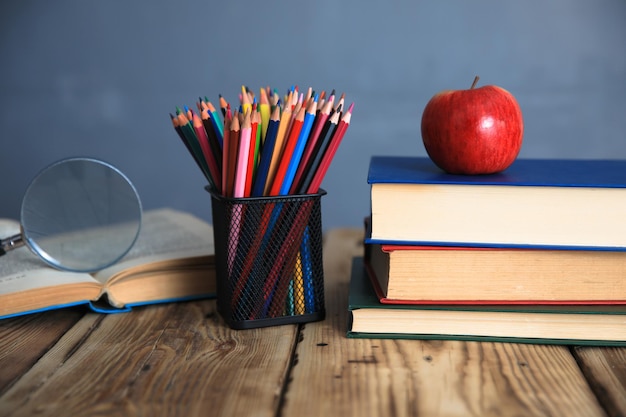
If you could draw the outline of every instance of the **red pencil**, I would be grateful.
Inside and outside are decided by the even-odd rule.
[[[217,163],[215,154],[212,152],[204,125],[200,117],[196,113],[192,113],[192,121],[194,130],[202,151],[202,153],[206,162],[215,187],[216,187],[218,192],[220,192],[221,180],[221,174]]]
[[[315,174],[307,192],[308,193],[316,193],[318,192],[324,177],[344,135],[349,126],[354,105],[354,103],[352,103],[346,113],[342,117],[334,133],[329,146],[323,157],[320,165]]]
[[[270,189],[270,196],[275,196],[279,195],[279,192],[285,177],[286,172],[293,154],[295,148],[298,141],[298,137],[303,125],[306,109],[302,106],[293,120],[283,152],[281,156],[278,168]]]
[[[222,146],[216,132],[214,121],[212,120],[212,116],[208,108],[203,108],[200,117],[204,126],[208,138],[211,151],[215,156],[218,168],[220,172],[220,177],[221,179],[222,161]],[[224,139],[220,133],[220,138]],[[221,190],[221,182],[219,185]]]
[[[224,121],[223,149],[222,156],[222,186],[221,188],[223,196],[229,197],[232,195],[228,191],[228,180],[230,169],[229,165],[230,161],[229,155],[231,151],[230,128],[230,118],[225,118]]]

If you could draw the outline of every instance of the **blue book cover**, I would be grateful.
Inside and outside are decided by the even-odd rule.
[[[511,166],[501,173],[486,175],[455,175],[447,174],[439,168],[427,157],[387,156],[372,156],[370,163],[367,181],[371,184],[381,183],[432,184],[485,185],[530,186],[626,188],[626,160],[538,159],[517,159]]]
[[[371,187],[371,202],[372,232],[367,241],[379,243],[460,246],[611,250],[626,251],[626,224],[623,220],[626,212],[626,160],[560,159],[518,159],[503,172],[489,175],[453,175],[445,173],[427,157],[389,156],[372,156],[367,179]]]

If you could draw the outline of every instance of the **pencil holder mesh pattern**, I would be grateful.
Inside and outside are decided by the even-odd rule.
[[[318,194],[249,198],[226,198],[208,190],[211,194],[217,276],[217,310],[232,329],[244,329],[322,320],[325,315],[322,248],[321,198],[325,193],[322,189]]]

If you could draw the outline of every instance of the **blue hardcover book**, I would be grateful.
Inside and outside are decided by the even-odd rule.
[[[367,179],[371,187],[371,203],[372,231],[368,241],[383,243],[412,243],[424,245],[528,247],[575,249],[626,250],[626,160],[522,159],[517,159],[505,172],[489,175],[451,175],[441,171],[428,157],[374,156],[371,160]]]

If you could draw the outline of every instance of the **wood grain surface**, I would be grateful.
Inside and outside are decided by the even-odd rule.
[[[348,317],[347,296],[352,256],[362,255],[362,233],[353,229],[329,230],[324,240],[324,265],[327,319],[319,322],[236,331],[228,328],[216,312],[214,300],[146,306],[124,314],[104,315],[71,308],[0,321],[0,416],[93,416],[209,416],[543,416],[626,416],[626,349],[450,341],[351,339],[345,338]]]

